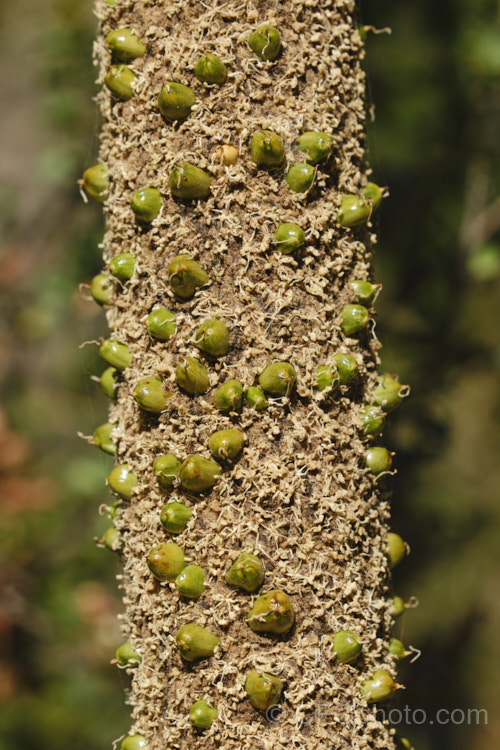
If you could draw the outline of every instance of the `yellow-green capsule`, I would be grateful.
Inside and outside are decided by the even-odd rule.
[[[371,677],[363,681],[360,690],[361,698],[368,703],[382,702],[388,700],[400,686],[396,684],[389,672],[383,668],[375,671]]]
[[[226,80],[228,71],[226,66],[215,54],[208,53],[200,57],[193,71],[195,76],[202,82],[210,84],[223,84]]]
[[[104,546],[114,552],[118,551],[121,547],[121,534],[113,525],[104,531],[102,542]]]
[[[96,428],[93,434],[92,439],[93,444],[105,452],[111,455],[114,455],[116,451],[116,443],[114,443],[111,437],[111,433],[117,426],[110,423],[105,423]]]
[[[169,178],[169,186],[173,197],[183,200],[206,200],[209,196],[211,192],[211,180],[209,174],[203,170],[188,162],[182,162],[171,171]]]
[[[277,134],[267,130],[258,130],[253,134],[250,142],[249,151],[251,160],[259,167],[266,169],[271,169],[279,167],[283,162],[285,155],[285,148],[282,140]]]
[[[209,373],[207,369],[198,359],[191,357],[186,357],[177,367],[175,372],[177,384],[190,395],[197,395],[204,394],[210,387]]]
[[[177,472],[180,462],[178,458],[173,454],[163,454],[156,457],[153,464],[153,469],[156,477],[162,489],[168,491],[173,487],[177,476]]]
[[[375,405],[381,407],[388,412],[396,408],[408,394],[410,388],[406,385],[403,385],[393,376],[387,373],[384,373],[379,376],[376,388],[373,393],[373,401]]]
[[[356,301],[361,304],[369,307],[373,302],[377,294],[381,288],[381,284],[373,284],[365,280],[357,280],[350,281],[350,285],[354,293]]]
[[[259,383],[264,392],[276,397],[288,396],[294,387],[296,380],[296,372],[294,368],[290,363],[284,362],[275,362],[265,368],[263,372],[258,376]]]
[[[210,489],[216,484],[222,473],[220,466],[215,462],[204,458],[195,454],[191,454],[183,461],[178,470],[178,474],[182,488],[191,492],[200,493]]]
[[[405,543],[401,536],[390,531],[387,535],[386,545],[387,543],[387,554],[389,562],[389,566],[391,569],[401,562],[407,552],[407,548]]]
[[[290,254],[304,245],[305,241],[305,233],[297,224],[291,223],[284,223],[279,225],[274,234],[277,245],[277,249],[284,254]]]
[[[381,188],[376,184],[372,182],[368,182],[366,186],[363,189],[363,194],[366,199],[370,201],[372,206],[372,210],[376,210],[380,205],[387,192],[385,188]]]
[[[245,396],[248,407],[257,411],[265,411],[268,407],[268,401],[265,396],[261,389],[256,386],[250,386],[247,390]]]
[[[134,398],[139,407],[145,411],[157,414],[161,413],[166,407],[168,401],[172,394],[165,391],[163,382],[159,378],[152,376],[147,376],[138,381],[134,389]]]
[[[120,281],[125,282],[131,279],[134,273],[136,262],[136,258],[130,253],[121,253],[112,259],[109,264],[109,270],[112,275]]]
[[[184,84],[173,82],[167,82],[161,90],[158,96],[158,105],[161,113],[165,118],[171,122],[184,119],[189,116],[196,101],[195,95],[192,89]]]
[[[337,214],[337,221],[343,228],[351,228],[359,226],[366,223],[370,218],[372,210],[371,200],[367,200],[366,198],[351,194],[347,194],[342,196],[339,210]]]
[[[377,407],[375,406],[365,406],[361,411],[359,415],[362,423],[364,436],[373,437],[379,435],[383,428],[384,427],[386,414]]]
[[[400,617],[405,611],[407,606],[402,597],[396,595],[393,597],[392,616],[396,619]]]
[[[126,737],[121,744],[120,750],[145,750],[148,746],[148,741],[143,735],[137,734]]]
[[[124,64],[110,66],[104,80],[105,85],[116,98],[124,102],[129,100],[135,95],[132,86],[137,77],[136,73],[128,66]]]
[[[348,304],[343,307],[341,314],[342,318],[341,327],[342,332],[347,336],[351,336],[366,327],[370,318],[369,312],[366,307],[358,304]]]
[[[226,573],[225,580],[228,585],[233,586],[249,593],[255,592],[264,582],[265,574],[264,568],[261,559],[254,553],[242,552]]]
[[[117,398],[117,391],[120,372],[114,367],[108,367],[102,374],[99,381],[102,389],[106,396],[114,400]]]
[[[187,526],[192,516],[192,512],[190,508],[184,504],[175,501],[167,504],[162,508],[160,520],[165,530],[169,533],[175,535],[182,533]]]
[[[162,582],[175,580],[184,567],[184,560],[185,558],[183,549],[177,544],[173,542],[166,542],[152,548],[148,554],[147,559],[147,564],[149,569],[155,578]]]
[[[202,567],[198,565],[188,565],[178,575],[175,580],[176,586],[179,593],[187,598],[193,599],[198,598],[202,595],[205,583],[205,575]]]
[[[152,187],[138,189],[132,196],[130,203],[131,208],[134,213],[137,220],[141,223],[151,223],[158,215],[162,207],[162,199],[159,189]]]
[[[340,384],[340,377],[336,365],[321,365],[317,367],[316,374],[316,382],[315,386],[318,391],[322,392],[327,390],[332,391],[336,389]]]
[[[92,278],[90,285],[90,292],[92,297],[99,305],[103,306],[109,304],[113,296],[114,290],[112,281],[104,274],[98,274]]]
[[[310,164],[315,165],[322,161],[327,160],[331,155],[333,144],[333,138],[324,132],[316,131],[306,131],[300,135],[298,142],[298,150],[308,155],[306,161]]]
[[[201,267],[201,266],[188,255],[177,255],[170,263],[168,268],[169,282],[172,290],[175,295],[181,299],[189,299],[195,294],[196,290],[209,282],[209,276]]]
[[[275,589],[259,596],[246,616],[247,623],[254,632],[261,633],[261,632],[282,635],[287,633],[292,627],[294,623],[295,617],[294,609],[290,600],[286,593],[279,589]]]
[[[127,466],[122,464],[113,468],[107,478],[107,482],[110,489],[120,496],[122,499],[128,500],[131,498],[133,489],[138,485],[138,481],[137,477]]]
[[[216,408],[223,413],[228,413],[240,411],[242,407],[243,387],[239,381],[235,380],[229,380],[217,389],[213,397],[213,403]]]
[[[353,356],[343,352],[337,352],[333,355],[332,359],[335,363],[340,380],[340,385],[345,385],[357,376],[359,370],[357,362]]]
[[[181,627],[178,631],[176,637],[176,642],[182,656],[186,661],[191,662],[206,658],[211,657],[220,641],[220,639],[206,628],[195,623],[189,623]]]
[[[315,168],[309,164],[305,163],[303,164],[296,164],[291,166],[286,175],[286,180],[291,190],[296,193],[304,193],[310,190],[314,183],[316,172]]]
[[[98,164],[88,168],[84,173],[80,184],[82,184],[86,194],[97,202],[102,203],[104,202],[108,194],[109,185],[108,172],[108,168],[102,164]]]
[[[203,700],[194,702],[189,712],[189,720],[192,726],[197,729],[204,730],[209,729],[214,721],[218,716],[218,712],[217,708],[211,706]]]
[[[131,356],[127,346],[121,342],[113,339],[104,340],[99,349],[99,354],[108,364],[121,371],[127,368],[131,362]]]
[[[399,737],[395,737],[395,741],[397,750],[413,750],[412,746],[410,742],[407,738]]]
[[[248,40],[248,44],[251,50],[263,61],[272,61],[276,59],[279,54],[281,47],[281,39],[279,31],[273,26],[268,24],[264,24],[252,32]]]
[[[341,630],[334,634],[332,641],[332,654],[340,663],[345,664],[354,661],[360,654],[362,650],[362,645],[360,641],[359,636],[351,631],[345,630]]]
[[[395,656],[398,661],[404,660],[406,658],[411,654],[411,651],[405,649],[404,645],[398,638],[394,638],[390,640],[389,649],[389,653]]]
[[[365,455],[365,466],[372,473],[376,475],[390,470],[392,463],[392,454],[385,447],[375,446],[368,450]]]
[[[127,28],[121,28],[112,31],[107,35],[105,43],[107,47],[111,50],[113,57],[122,62],[128,62],[134,59],[145,55],[145,47],[140,38]]]
[[[230,347],[229,338],[230,336],[228,327],[222,320],[215,318],[211,318],[204,321],[199,328],[195,332],[193,341],[196,347],[205,353],[215,357],[222,356],[228,353]]]
[[[115,654],[116,659],[119,665],[123,667],[136,668],[142,661],[141,657],[137,651],[129,641],[119,646]]]
[[[160,341],[166,341],[172,337],[176,332],[175,316],[172,312],[165,308],[154,308],[149,314],[146,321],[146,327],[148,332],[151,337]]]
[[[282,681],[277,677],[268,673],[252,670],[247,674],[244,687],[252,706],[259,711],[265,712],[273,706],[277,704],[281,697],[284,685]]]
[[[208,443],[209,450],[216,459],[224,461],[234,461],[239,457],[243,449],[245,442],[245,436],[240,430],[233,428],[214,432],[210,437]]]

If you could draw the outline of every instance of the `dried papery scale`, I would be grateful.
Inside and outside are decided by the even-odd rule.
[[[368,708],[360,687],[380,669],[393,675],[394,661],[387,653],[392,616],[386,547],[389,512],[383,482],[363,467],[366,442],[359,413],[369,405],[393,408],[405,393],[377,394],[378,344],[371,326],[354,337],[341,331],[342,310],[353,303],[352,280],[370,280],[372,200],[362,222],[342,226],[338,219],[343,195],[362,197],[368,178],[364,160],[365,90],[362,68],[363,45],[355,24],[353,0],[336,0],[253,3],[122,0],[113,5],[97,0],[101,34],[95,49],[102,84],[113,59],[103,40],[115,29],[129,28],[145,43],[146,54],[129,62],[134,74],[131,99],[121,101],[104,85],[97,98],[104,118],[99,159],[109,169],[104,262],[129,251],[141,270],[108,303],[109,341],[119,342],[119,362],[106,360],[121,373],[108,421],[117,425],[117,465],[127,481],[113,519],[121,538],[124,638],[140,649],[141,663],[134,669],[129,697],[132,715],[129,735],[145,737],[149,749],[266,750],[332,748],[339,750],[394,750],[391,730]],[[147,568],[149,551],[169,545],[172,533],[187,562],[204,570],[205,586],[198,597],[180,596],[169,572],[159,580]],[[286,592],[295,616],[276,632],[260,632],[248,626],[247,615],[266,592]],[[246,549],[259,558],[264,565],[266,591],[253,593],[226,583],[226,572]],[[352,357],[358,372],[322,400],[315,389],[316,370],[339,352]],[[197,350],[190,337],[208,319],[224,320],[231,333],[231,347],[217,359]],[[154,372],[172,394],[159,414],[145,414],[134,401],[134,385]],[[207,447],[211,434],[232,428],[243,432],[246,446],[237,462],[214,462]],[[332,656],[332,635],[342,629],[362,633],[364,658],[346,666]],[[153,184],[162,195],[162,207],[152,223],[137,222],[129,204],[131,194]],[[284,156],[262,169],[250,155],[251,138],[257,132],[275,133],[283,144]],[[308,238],[299,255],[272,252],[275,229],[285,223],[297,224]],[[153,340],[143,323],[157,305],[175,314],[176,334],[164,341]],[[192,67],[209,51],[227,64],[228,77],[216,86],[196,79]],[[182,115],[159,108],[158,95],[169,80],[194,91]],[[298,146],[303,133],[325,134],[330,152],[313,167]],[[186,718],[197,699],[217,708],[219,714],[203,735],[190,726]],[[178,474],[162,489],[153,466],[156,456],[168,454],[179,458]],[[172,493],[166,501],[189,508],[187,524],[164,529],[165,491]],[[264,26],[278,30],[279,41],[267,55],[266,39],[249,43],[252,33]],[[271,676],[277,689],[249,692],[248,676]],[[227,143],[237,145],[238,159],[225,162],[216,156]],[[186,363],[199,368],[190,381]],[[265,715],[279,701],[279,714]]]

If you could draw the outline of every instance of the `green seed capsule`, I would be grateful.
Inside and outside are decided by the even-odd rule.
[[[247,674],[244,687],[250,702],[253,707],[260,711],[265,712],[279,701],[284,687],[283,682],[277,677],[268,673],[260,672],[256,670],[252,670]]]
[[[409,386],[401,385],[397,379],[388,373],[385,373],[379,376],[377,384],[373,394],[373,401],[375,405],[383,408],[389,412],[399,406],[403,399],[408,394]]]
[[[197,395],[204,394],[210,387],[209,374],[207,369],[198,359],[191,357],[186,357],[184,361],[177,366],[176,371],[176,380],[178,385],[190,395]]]
[[[332,358],[336,365],[338,374],[340,379],[340,385],[345,385],[357,376],[359,369],[356,360],[349,354],[342,352],[336,352]]]
[[[316,390],[322,392],[326,390],[333,391],[340,385],[340,377],[336,365],[332,366],[326,365],[322,365],[317,367],[316,376]]]
[[[243,388],[240,382],[236,380],[229,380],[217,389],[213,397],[213,403],[216,408],[223,413],[228,413],[240,411],[242,407]]]
[[[351,631],[343,630],[338,632],[333,636],[332,645],[332,653],[340,663],[344,664],[352,662],[358,657],[362,650],[362,645],[359,639],[359,636]]]
[[[284,254],[290,254],[304,245],[305,241],[305,235],[303,230],[297,225],[293,223],[282,223],[275,231],[274,236],[278,246],[277,249]]]
[[[375,406],[366,406],[361,411],[359,415],[363,426],[363,431],[364,435],[373,437],[379,435],[383,428],[385,423],[385,413]]]
[[[365,453],[365,464],[367,469],[369,469],[372,473],[377,475],[383,472],[390,470],[392,463],[392,455],[385,447],[372,447]]]
[[[209,196],[211,192],[211,180],[209,174],[203,170],[187,162],[183,162],[178,166],[174,167],[169,177],[169,186],[173,197],[183,200],[206,200]]]
[[[102,389],[106,396],[113,400],[117,398],[117,391],[119,380],[119,371],[114,367],[108,367],[102,374],[99,381]]]
[[[341,329],[346,336],[351,336],[366,327],[370,318],[367,308],[358,304],[348,304],[342,308],[342,318]]]
[[[104,532],[102,542],[105,547],[115,552],[119,550],[121,546],[121,534],[113,525]]]
[[[218,716],[218,712],[217,708],[211,706],[203,700],[194,702],[189,712],[189,721],[194,728],[204,730],[210,728],[213,722]]]
[[[259,383],[264,392],[269,393],[271,396],[278,397],[288,396],[295,385],[296,379],[296,372],[293,366],[286,362],[275,362],[265,368],[259,377]]]
[[[160,92],[158,99],[158,105],[161,113],[167,120],[172,121],[182,120],[189,116],[196,101],[195,95],[192,89],[182,84],[173,82],[167,82]]]
[[[126,642],[117,648],[115,656],[117,661],[120,666],[134,668],[140,664],[142,660],[140,655],[133,647],[130,642]]]
[[[365,280],[354,280],[349,284],[353,290],[357,302],[366,306],[370,306],[373,302],[381,287],[380,283],[375,285]]]
[[[332,153],[333,141],[332,137],[323,132],[315,131],[307,131],[300,136],[298,142],[298,150],[307,154],[306,161],[310,164],[315,165],[324,160],[328,159]]]
[[[174,294],[181,299],[189,299],[194,295],[197,289],[207,284],[210,279],[208,275],[197,262],[187,255],[178,255],[170,262],[168,270],[170,286]]]
[[[123,253],[116,256],[110,261],[109,266],[110,273],[120,281],[125,282],[131,279],[134,273],[136,263],[136,259],[131,253]]]
[[[146,321],[147,330],[151,337],[160,341],[166,341],[173,336],[176,332],[175,316],[172,312],[165,308],[154,308],[149,314]]]
[[[189,623],[181,627],[177,633],[176,638],[176,642],[182,656],[186,661],[191,662],[212,656],[216,647],[219,643],[220,639],[206,628],[194,623]]]
[[[131,356],[127,346],[121,342],[111,339],[107,339],[101,345],[99,351],[100,356],[109,364],[118,370],[122,371],[130,365],[131,361]]]
[[[209,449],[215,459],[226,461],[234,461],[239,457],[243,449],[245,442],[245,435],[239,430],[235,428],[222,430],[212,433],[209,439],[208,444]]]
[[[397,737],[395,738],[396,746],[397,750],[413,750],[412,746],[409,740],[405,738],[401,737]]]
[[[281,38],[278,30],[271,25],[265,24],[256,29],[250,36],[248,40],[248,44],[251,50],[263,61],[272,61],[276,59],[281,49]]]
[[[177,474],[178,467],[180,462],[176,456],[172,454],[163,454],[156,457],[153,464],[154,473],[162,489],[168,491],[173,487]]]
[[[259,557],[252,553],[242,552],[226,573],[225,580],[228,585],[233,586],[249,593],[253,593],[264,583],[265,573],[263,565]]]
[[[375,671],[372,676],[363,682],[360,689],[361,698],[369,704],[388,700],[399,687],[395,682],[390,674],[387,670],[381,669]]]
[[[226,80],[228,71],[226,65],[214,54],[209,53],[200,57],[193,71],[195,76],[202,82],[210,84],[223,84]]]
[[[109,304],[113,296],[114,291],[113,284],[107,276],[103,274],[98,274],[92,278],[90,285],[90,292],[92,297],[99,305],[103,306]]]
[[[316,172],[315,168],[309,164],[297,164],[291,166],[287,173],[286,178],[288,185],[293,192],[300,193],[304,193],[310,190],[314,183]]]
[[[132,491],[138,484],[137,476],[124,465],[117,465],[110,473],[107,478],[107,482],[110,489],[124,499],[129,500],[132,495]]]
[[[134,213],[137,220],[141,223],[151,223],[158,215],[162,207],[162,200],[161,195],[158,189],[153,187],[136,190],[131,198],[130,205]]]
[[[148,746],[148,741],[143,735],[137,734],[125,738],[121,744],[120,750],[145,750]]]
[[[393,638],[389,645],[389,653],[395,656],[398,661],[404,660],[408,656],[411,654],[411,651],[406,650],[403,643],[397,638]]]
[[[166,542],[151,549],[147,557],[147,564],[149,569],[156,579],[163,582],[175,580],[184,567],[184,551],[180,546],[173,542]]]
[[[202,567],[195,565],[189,565],[180,572],[175,581],[178,592],[183,596],[194,599],[199,597],[203,593],[205,581],[205,575]]]
[[[394,596],[393,599],[392,616],[396,619],[400,617],[404,613],[406,609],[406,605],[402,597],[398,596]]]
[[[277,134],[267,130],[258,130],[253,135],[250,142],[249,151],[251,160],[259,167],[266,169],[271,169],[279,167],[283,162],[285,155],[285,148],[282,140]]]
[[[366,223],[370,217],[372,209],[371,201],[356,195],[347,194],[342,196],[340,208],[337,214],[337,221],[342,227],[349,228],[356,227]]]
[[[87,195],[100,203],[104,202],[108,194],[109,185],[108,174],[108,168],[102,164],[97,164],[85,170],[81,183]]]
[[[161,512],[160,520],[165,530],[169,533],[175,535],[182,533],[187,526],[192,516],[192,512],[190,508],[183,503],[175,502],[171,502],[164,506]]]
[[[401,536],[390,531],[387,535],[387,553],[389,561],[389,566],[391,569],[400,563],[405,556],[407,552],[406,544],[405,543]]]
[[[105,85],[116,98],[122,101],[128,101],[135,95],[132,86],[137,77],[136,73],[127,65],[121,64],[110,66],[104,80]]]
[[[279,635],[286,634],[292,627],[294,623],[295,617],[294,609],[290,600],[286,593],[281,590],[272,590],[259,596],[248,613],[246,619],[248,625],[255,632],[273,633]]]
[[[255,386],[250,386],[246,392],[246,401],[248,406],[253,409],[257,411],[265,411],[268,407],[268,402],[261,389]]]
[[[205,321],[202,324],[196,331],[194,335],[194,343],[196,347],[205,353],[215,357],[222,356],[228,353],[230,347],[229,338],[229,330],[226,324],[221,320],[213,318]]]
[[[105,452],[111,455],[114,455],[116,451],[116,443],[113,442],[111,435],[116,426],[110,423],[105,423],[97,427],[92,436],[93,444]]]
[[[178,475],[183,489],[191,492],[200,493],[210,489],[216,484],[222,473],[220,466],[213,461],[204,458],[198,455],[192,454],[187,457],[182,463],[179,468]]]
[[[139,407],[145,411],[157,414],[161,413],[166,407],[168,401],[172,394],[165,391],[163,383],[159,378],[152,376],[148,376],[138,381],[134,389],[134,398]]]
[[[144,56],[146,51],[144,45],[138,36],[136,36],[129,28],[121,28],[110,32],[106,38],[105,44],[111,50],[113,57],[122,62],[128,62],[136,58]]]
[[[372,182],[368,182],[363,190],[363,194],[365,198],[371,201],[372,210],[376,210],[380,205],[386,193],[385,189],[380,187]]]

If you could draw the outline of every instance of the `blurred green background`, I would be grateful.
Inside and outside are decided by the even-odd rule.
[[[406,613],[398,631],[401,638],[424,652],[418,662],[400,667],[407,688],[395,705],[426,709],[428,721],[399,729],[421,750],[485,750],[500,746],[500,718],[498,714],[500,601],[499,448],[500,290],[500,11],[498,0],[422,0],[410,3],[365,0],[360,7],[361,23],[392,28],[392,34],[368,34],[366,64],[370,106],[369,154],[376,182],[389,186],[391,194],[379,213],[376,276],[385,286],[378,302],[377,333],[384,344],[384,367],[412,385],[412,396],[390,420],[385,443],[396,452],[397,474],[391,485],[395,528],[411,543],[412,555],[395,573],[395,590],[406,598],[417,595],[421,606]],[[96,509],[108,497],[102,481],[112,461],[80,439],[106,419],[106,404],[91,375],[102,371],[94,346],[79,347],[106,331],[103,313],[77,289],[100,269],[101,212],[97,204],[84,205],[75,181],[96,160],[99,125],[91,53],[95,27],[90,0],[19,0],[0,5],[0,39],[3,52],[0,189],[0,374],[4,405],[0,413],[1,590],[0,603],[0,750],[106,750],[128,727],[128,712],[122,700],[127,678],[108,662],[121,640],[115,616],[121,607],[114,579],[120,568],[112,553],[96,548],[92,541],[109,525]],[[437,724],[436,710],[486,708],[489,724]]]

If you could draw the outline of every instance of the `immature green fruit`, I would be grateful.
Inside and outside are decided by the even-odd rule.
[[[172,290],[175,295],[183,300],[191,298],[195,293],[197,289],[207,284],[210,279],[208,275],[197,262],[187,255],[178,255],[170,263],[168,268],[169,282]]]
[[[406,609],[406,605],[402,597],[396,595],[393,598],[392,616],[396,619],[400,617],[404,613]]]
[[[387,670],[381,669],[375,671],[371,677],[363,681],[360,690],[361,698],[368,703],[382,702],[388,700],[399,687],[395,682],[390,674]]]
[[[279,167],[283,162],[285,155],[285,148],[282,140],[277,134],[267,130],[258,130],[253,135],[250,142],[249,151],[251,160],[259,167],[266,169],[271,169]]]
[[[296,380],[296,372],[294,368],[290,363],[284,362],[275,362],[265,368],[263,372],[258,376],[259,383],[264,392],[276,397],[288,396],[294,387]]]
[[[351,228],[359,226],[366,223],[370,217],[372,209],[371,201],[356,195],[348,194],[342,196],[340,208],[337,214],[337,221],[343,228]]]
[[[217,708],[211,706],[203,700],[194,702],[189,712],[189,719],[191,724],[194,728],[204,730],[210,728],[213,722],[218,716],[218,712]]]
[[[342,317],[341,328],[343,332],[346,336],[351,336],[366,327],[370,318],[369,312],[366,307],[358,304],[349,304],[344,306],[341,313]]]
[[[176,637],[176,642],[182,656],[186,661],[191,662],[201,659],[211,657],[220,641],[220,639],[206,628],[194,623],[189,623],[181,627],[178,631]]]
[[[298,142],[298,150],[308,155],[306,161],[310,164],[315,165],[324,160],[328,159],[332,153],[333,141],[332,137],[325,133],[317,131],[307,131],[300,135]]]
[[[359,636],[351,631],[345,630],[340,630],[333,636],[332,645],[332,652],[333,654],[339,662],[344,664],[352,662],[358,657],[362,650],[362,645],[359,639]]]
[[[176,380],[178,385],[190,395],[199,395],[205,393],[210,387],[209,373],[207,369],[198,359],[191,357],[186,357],[184,361],[177,366],[176,371]]]
[[[133,489],[138,485],[138,481],[137,476],[124,464],[114,467],[107,478],[107,482],[110,489],[120,496],[122,499],[128,500],[131,498]]]
[[[340,385],[340,377],[336,365],[332,366],[326,365],[321,365],[317,367],[316,376],[316,390],[322,392],[326,390],[333,391]]]
[[[107,196],[109,187],[108,168],[102,164],[97,164],[85,170],[82,180],[83,187],[87,195],[100,203],[104,202]]]
[[[168,401],[172,394],[165,391],[163,383],[159,378],[152,376],[147,376],[138,381],[134,389],[134,398],[139,407],[145,411],[157,414],[161,413],[166,407]]]
[[[143,735],[137,734],[135,735],[129,736],[122,741],[120,748],[120,750],[145,750],[148,746],[148,741]]]
[[[116,426],[110,423],[105,423],[97,427],[92,436],[93,444],[105,452],[111,455],[114,455],[116,451],[116,443],[113,442],[111,435]]]
[[[169,178],[169,186],[173,197],[183,200],[205,200],[209,197],[211,190],[211,180],[209,174],[203,170],[187,162],[182,162],[171,171]]]
[[[134,273],[136,262],[136,258],[130,253],[121,253],[112,259],[109,264],[109,272],[120,281],[125,282],[131,279]]]
[[[137,220],[141,223],[151,223],[158,215],[162,207],[162,200],[161,195],[158,189],[153,187],[138,189],[132,196],[130,203],[131,208],[134,213]]]
[[[140,38],[127,28],[121,28],[110,32],[106,38],[105,44],[111,50],[113,57],[122,62],[128,62],[134,59],[145,55],[145,47]]]
[[[157,578],[161,582],[175,580],[184,567],[184,551],[180,546],[173,542],[167,542],[156,546],[151,549],[147,557],[147,564],[149,569],[156,579]]]
[[[368,182],[366,186],[363,189],[363,194],[365,198],[371,201],[372,209],[375,210],[379,207],[386,193],[386,189],[379,186],[372,182]]]
[[[264,24],[255,30],[250,36],[248,40],[248,44],[251,50],[263,61],[272,61],[276,59],[281,49],[281,38],[278,30],[274,27],[268,24]]]
[[[268,402],[264,394],[261,389],[256,386],[250,386],[247,390],[245,396],[248,407],[257,411],[265,411],[268,407]]]
[[[252,553],[242,552],[226,573],[225,580],[228,585],[233,586],[249,593],[253,593],[264,583],[265,573],[263,565],[259,557]]]
[[[393,638],[389,645],[389,653],[395,656],[398,661],[403,660],[412,653],[410,651],[406,650],[403,643],[397,638]]]
[[[154,308],[149,314],[146,321],[146,327],[151,337],[160,341],[166,341],[174,335],[176,331],[175,316],[172,312],[165,308]]]
[[[127,642],[118,647],[115,654],[116,659],[119,665],[124,667],[135,668],[141,663],[142,659],[138,652],[135,650],[130,642]]]
[[[284,687],[283,682],[277,677],[268,673],[260,672],[256,670],[252,670],[247,674],[244,687],[250,702],[253,707],[260,711],[265,712],[279,701]]]
[[[255,632],[271,633],[279,635],[286,634],[292,627],[294,623],[295,617],[294,609],[290,600],[286,593],[279,589],[275,589],[259,596],[248,613],[246,619],[248,625]]]
[[[178,592],[183,596],[194,599],[199,597],[203,593],[205,581],[205,575],[202,567],[195,565],[189,565],[182,570],[177,576],[175,581]]]
[[[99,381],[102,389],[106,396],[113,400],[117,398],[117,391],[120,372],[114,367],[108,367],[102,374]]]
[[[173,121],[185,119],[191,112],[196,100],[193,90],[184,84],[172,82],[167,82],[158,95],[158,105],[161,113],[168,121]]]
[[[290,254],[304,245],[305,241],[305,233],[297,224],[291,223],[284,223],[279,225],[274,234],[277,245],[277,249],[284,254]]]
[[[102,542],[105,547],[115,552],[119,550],[121,546],[121,534],[113,525],[104,531]]]
[[[99,305],[103,306],[109,304],[113,296],[114,291],[112,282],[105,274],[98,274],[92,278],[90,285],[90,292],[92,297]]]
[[[215,54],[208,53],[200,57],[193,71],[195,76],[202,82],[210,84],[223,84],[226,80],[228,71],[226,66]]]
[[[160,520],[165,530],[169,533],[175,535],[182,533],[187,526],[192,516],[192,512],[190,508],[184,504],[175,501],[165,505],[161,511]]]
[[[113,95],[118,99],[122,101],[128,101],[135,95],[132,86],[137,77],[136,73],[127,65],[121,64],[110,66],[104,79],[104,83]]]
[[[243,387],[239,381],[235,380],[229,380],[217,389],[213,397],[213,403],[216,408],[223,413],[228,413],[240,411],[242,407]]]
[[[340,385],[345,385],[357,376],[359,369],[356,360],[350,355],[343,352],[336,352],[332,358],[336,365],[338,374],[340,379]]]
[[[163,454],[156,457],[153,464],[153,470],[161,488],[168,491],[173,487],[177,474],[178,467],[180,462],[174,454]]]
[[[392,454],[386,448],[377,446],[369,449],[365,455],[365,467],[370,470],[370,472],[376,475],[390,470],[392,463]]]
[[[309,164],[305,163],[306,164],[300,164],[292,165],[288,171],[286,176],[286,180],[291,190],[297,193],[304,193],[310,190],[314,183],[316,172],[315,168]]]
[[[389,412],[396,408],[408,394],[410,388],[405,385],[401,385],[395,377],[387,373],[385,373],[379,376],[376,388],[373,393],[373,401],[375,405],[380,407]]]
[[[370,306],[374,300],[381,287],[380,283],[375,285],[365,280],[354,280],[350,282],[351,289],[352,288],[357,302],[366,306]]]
[[[214,432],[210,437],[208,443],[209,450],[216,459],[224,461],[234,461],[239,457],[243,449],[245,442],[245,436],[240,430],[233,428]]]
[[[405,738],[401,737],[395,737],[395,741],[397,750],[413,750],[412,746],[409,740]]]
[[[99,349],[100,356],[109,364],[118,370],[121,371],[127,368],[131,362],[131,356],[127,346],[120,342],[113,339],[104,340]]]
[[[379,435],[383,428],[384,427],[386,414],[377,407],[375,406],[365,406],[361,411],[359,415],[362,423],[364,436],[373,437]]]
[[[191,492],[200,493],[210,489],[216,484],[222,473],[220,466],[213,461],[204,458],[198,455],[192,454],[187,457],[182,463],[179,468],[178,474],[182,488]]]
[[[226,324],[221,320],[215,318],[211,318],[204,321],[194,334],[194,343],[196,347],[205,353],[215,357],[222,356],[228,353],[230,347],[229,338],[229,330]]]
[[[389,561],[389,566],[391,569],[401,562],[407,552],[406,544],[400,535],[392,532],[387,533],[387,553]]]

